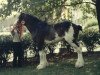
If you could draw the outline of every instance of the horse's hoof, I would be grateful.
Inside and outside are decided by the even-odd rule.
[[[45,64],[39,64],[37,67],[38,70],[42,69],[48,66],[50,64],[47,63]]]
[[[80,61],[82,62],[79,61],[77,62],[76,62],[75,66],[76,68],[80,68],[84,66],[84,61]]]
[[[41,65],[43,64],[41,64],[37,66],[38,71],[39,70],[44,68],[46,67]]]

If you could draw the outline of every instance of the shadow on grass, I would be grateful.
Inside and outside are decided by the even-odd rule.
[[[98,58],[88,57],[90,58],[85,57],[85,66],[84,67],[79,69],[80,68],[75,68],[74,65],[76,61],[75,59],[66,59],[62,61],[63,60],[61,60],[56,63],[54,63],[47,67],[41,70],[34,69],[36,68],[36,64],[35,66],[27,66],[20,68],[4,68],[0,69],[0,75],[100,75],[100,59]]]

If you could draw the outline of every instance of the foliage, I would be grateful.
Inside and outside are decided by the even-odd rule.
[[[8,55],[12,49],[12,40],[11,36],[1,35],[0,38],[0,63],[1,65],[0,66],[4,66],[3,65],[5,66],[8,56]]]
[[[7,66],[5,64],[9,58],[8,55],[8,54],[12,53],[13,49],[11,48],[13,47],[12,36],[10,35],[1,35],[0,38],[0,65],[1,63],[0,67],[2,65]],[[28,48],[29,47],[31,42],[30,35],[28,34],[26,34],[23,39],[22,44],[24,50]],[[3,64],[2,62],[3,60]]]
[[[32,41],[31,37],[29,33],[26,33],[23,37],[22,43],[23,47],[23,49],[27,49],[30,45],[32,42]]]
[[[94,19],[90,19],[85,23],[86,25],[84,29],[94,29],[98,30],[96,27],[98,26],[98,22],[97,22],[96,18],[92,18]]]
[[[93,52],[95,47],[97,47],[95,45],[100,43],[100,33],[94,30],[88,30],[90,29],[86,30],[83,30],[85,31],[81,34],[83,35],[80,35],[80,38],[84,43],[87,48],[87,49],[90,53],[92,51]]]
[[[11,36],[1,35],[0,38],[0,52],[3,48],[4,51],[9,51],[7,50],[11,49],[12,44],[12,40]],[[0,53],[2,53],[1,51]]]
[[[19,3],[20,5],[21,0],[7,0],[7,4],[2,4],[1,3],[2,7],[0,10],[0,14],[1,12],[0,16],[2,17],[6,17],[10,15],[11,15],[12,11],[17,11],[20,6]]]
[[[69,1],[65,0],[7,0],[7,4],[2,4],[2,8],[0,10],[0,14],[1,12],[0,16],[5,17],[9,16],[13,11],[22,12],[26,12],[34,15],[44,20],[50,21],[51,19],[51,23],[52,22],[56,21],[60,19],[61,21],[61,16],[63,15],[61,15],[65,9],[67,13],[67,11],[69,11],[69,9],[73,8],[76,9],[81,9],[83,11],[83,15],[85,13],[90,13],[94,15],[95,15],[95,8],[91,7],[91,4],[94,5],[90,2],[85,2],[82,0],[67,0]],[[68,14],[71,14],[72,12],[68,12]],[[70,11],[74,11],[73,9],[71,10]],[[71,18],[70,16],[67,17]]]

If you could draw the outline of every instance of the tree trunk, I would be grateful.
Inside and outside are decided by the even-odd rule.
[[[97,17],[99,28],[99,33],[100,31],[100,0],[96,0],[96,5]]]

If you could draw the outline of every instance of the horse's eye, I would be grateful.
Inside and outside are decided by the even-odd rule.
[[[22,23],[24,26],[25,22],[26,21],[21,21],[21,25]]]

